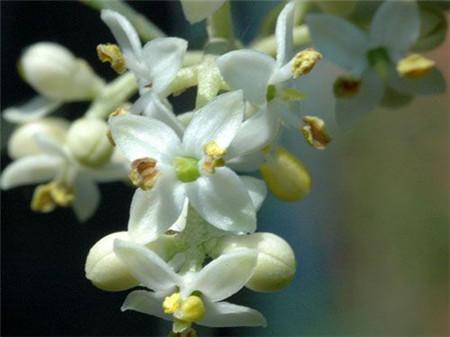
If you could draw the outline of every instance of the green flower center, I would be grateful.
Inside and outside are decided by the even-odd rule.
[[[196,180],[200,177],[200,173],[198,167],[198,159],[191,157],[176,157],[173,163],[176,173],[177,179],[185,183],[192,182]]]

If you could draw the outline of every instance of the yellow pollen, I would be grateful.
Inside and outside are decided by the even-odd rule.
[[[296,54],[293,60],[292,67],[292,72],[295,79],[310,72],[318,61],[323,58],[321,54],[312,48],[308,48]]]
[[[361,85],[361,80],[354,77],[348,76],[343,76],[338,78],[337,78],[334,84],[334,93],[336,97],[341,98],[349,98],[353,97],[359,93]]]
[[[128,175],[131,181],[135,186],[139,187],[144,190],[147,190],[152,188],[156,182],[157,178],[160,173],[155,169],[157,161],[153,159],[149,158],[141,158],[143,159],[138,159],[132,162],[131,167],[132,167]]]
[[[112,69],[116,71],[119,75],[120,74],[124,73],[127,69],[125,60],[123,55],[119,47],[115,44],[99,44],[96,49],[98,57],[103,63],[107,62],[111,64]]]
[[[305,138],[310,145],[320,150],[325,149],[326,145],[331,142],[331,138],[328,134],[326,130],[324,121],[322,119],[312,116],[305,116],[303,119],[305,126],[303,126],[301,130]]]
[[[47,213],[53,211],[57,206],[64,207],[70,207],[73,203],[75,196],[72,189],[60,183],[54,182],[46,184],[37,186],[34,192],[31,204],[31,208],[33,211]]]
[[[205,309],[204,304],[202,300],[199,296],[193,295],[182,301],[180,311],[179,309],[180,314],[176,313],[176,317],[184,321],[191,322],[202,320],[205,314]]]
[[[225,155],[226,151],[226,150],[221,147],[214,141],[211,141],[204,145],[203,149],[205,154],[213,159],[220,159]]]
[[[177,292],[178,293],[174,293],[171,295],[166,297],[163,302],[163,308],[165,313],[169,314],[173,314],[180,308],[182,299],[181,298],[181,294]]]
[[[406,57],[400,60],[397,65],[396,69],[399,75],[404,78],[413,79],[420,78],[428,74],[435,66],[435,62],[419,54],[411,54]]]

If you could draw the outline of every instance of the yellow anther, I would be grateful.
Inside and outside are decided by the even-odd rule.
[[[400,76],[405,78],[414,79],[422,77],[428,74],[435,66],[435,62],[419,54],[411,54],[406,57],[400,60],[397,64],[396,70]]]
[[[53,182],[46,184],[37,186],[34,192],[31,204],[31,208],[33,211],[47,213],[53,211],[57,206],[64,207],[70,207],[74,200],[75,196],[72,189],[67,187],[60,183]]]
[[[195,322],[200,320],[204,318],[205,312],[205,308],[204,304],[202,300],[199,296],[193,295],[186,298],[186,299],[181,301],[181,307],[175,313],[176,318],[186,322]]]
[[[99,44],[96,49],[98,57],[103,63],[109,62],[113,70],[120,74],[124,73],[127,69],[125,60],[123,55],[119,47],[115,44]]]
[[[328,134],[326,130],[324,121],[318,117],[310,116],[305,116],[303,119],[305,126],[302,127],[301,130],[305,138],[310,145],[320,150],[325,149],[326,145],[331,142],[331,138]]]
[[[336,97],[341,98],[349,98],[353,97],[359,93],[361,85],[361,80],[351,76],[343,76],[337,78],[334,84],[334,93]]]
[[[176,292],[169,296],[165,297],[164,301],[163,302],[163,306],[164,312],[170,314],[174,314],[181,306],[182,300],[180,292]]]
[[[131,181],[135,186],[139,187],[144,190],[147,190],[152,188],[156,182],[157,178],[160,173],[155,169],[157,161],[153,159],[149,158],[141,158],[143,159],[138,159],[132,162],[131,169],[128,175]]]
[[[205,154],[211,158],[214,159],[220,159],[225,155],[226,151],[226,150],[221,147],[214,141],[211,141],[204,145],[203,149]]]
[[[293,78],[297,78],[305,74],[308,74],[319,60],[322,59],[322,55],[312,48],[308,48],[296,54],[293,60],[292,64],[292,68]]]

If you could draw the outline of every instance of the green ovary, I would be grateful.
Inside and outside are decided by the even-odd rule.
[[[185,183],[192,182],[196,180],[200,177],[200,173],[198,167],[198,159],[191,157],[176,157],[173,163],[176,173],[177,179]]]

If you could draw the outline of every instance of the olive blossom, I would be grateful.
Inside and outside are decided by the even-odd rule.
[[[413,63],[414,59],[405,57],[418,38],[421,25],[417,2],[411,0],[407,1],[386,1],[380,6],[373,17],[368,34],[342,18],[328,14],[309,14],[306,19],[315,46],[328,59],[349,72],[350,76],[338,79],[335,86],[336,100],[336,116],[338,123],[343,124],[350,123],[367,112],[372,110],[381,102],[387,86],[405,95],[424,95],[435,94],[443,91],[445,87],[445,82],[440,72],[433,67],[434,63],[422,57],[416,57],[421,63]],[[414,77],[401,69],[406,66],[410,68],[410,72]]]
[[[264,119],[250,119],[243,121],[244,107],[242,92],[236,91],[221,95],[197,111],[181,138],[170,127],[158,120],[130,114],[110,118],[113,139],[126,158],[132,162],[132,169],[129,175],[133,183],[141,188],[135,191],[130,211],[129,232],[135,240],[145,243],[154,240],[171,226],[180,214],[186,197],[194,209],[210,224],[220,229],[238,233],[255,231],[256,225],[256,214],[255,193],[264,199],[266,191],[263,181],[250,177],[240,177],[226,164],[235,158],[257,152],[270,141],[271,128],[267,127]]]
[[[143,286],[154,291],[142,290],[135,290],[128,295],[122,306],[122,310],[132,310],[173,321],[173,332],[185,332],[192,323],[212,327],[253,326],[266,326],[266,319],[256,310],[222,301],[237,292],[245,285],[252,275],[257,263],[257,251],[243,248],[220,256],[198,271],[193,270],[182,274],[177,274],[171,266],[155,253],[144,246],[129,241],[115,240],[114,245],[114,251],[121,261],[128,267],[131,274]]]

